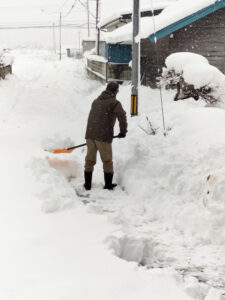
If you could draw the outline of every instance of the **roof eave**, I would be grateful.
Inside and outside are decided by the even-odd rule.
[[[186,26],[196,21],[201,18],[206,16],[224,7],[225,7],[225,0],[220,0],[222,1],[218,1],[211,5],[205,8],[204,8],[197,12],[178,21],[154,33],[149,36],[150,41],[153,43],[162,38],[172,33],[177,30]]]

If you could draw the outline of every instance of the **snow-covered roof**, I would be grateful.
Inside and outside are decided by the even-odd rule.
[[[102,18],[102,20],[98,23],[98,27],[101,28],[107,25],[108,24],[112,23],[117,20],[118,20],[124,15],[132,14],[133,9],[132,7],[128,7],[130,8],[121,9],[114,12],[110,15],[108,17]],[[153,6],[154,10],[158,10],[166,8],[169,4],[168,2],[164,1],[160,1],[156,3],[153,2]],[[142,6],[140,9],[141,12],[150,11],[152,10],[152,6],[151,3],[148,5]]]
[[[212,12],[225,6],[225,0],[181,0],[174,3],[169,4],[162,12],[162,13],[154,17],[149,17],[141,18],[140,31],[139,38],[146,38],[150,36],[152,41],[154,40],[154,35],[155,31],[158,39],[178,29],[183,27]],[[132,41],[132,34],[133,30],[132,23],[129,23],[106,35],[106,41],[109,43],[119,43],[123,41]],[[181,20],[185,20],[183,22],[177,23]],[[167,30],[164,29],[167,28]]]
[[[175,5],[170,6],[166,9],[165,18],[164,22],[163,19],[159,19],[158,25],[156,29],[156,38],[159,39],[171,33],[192,23],[224,7],[225,7],[225,0],[197,0],[199,1],[193,0],[180,0],[175,7]],[[150,36],[150,41],[154,41],[155,37],[152,32]],[[176,9],[176,14],[174,13],[174,9]]]

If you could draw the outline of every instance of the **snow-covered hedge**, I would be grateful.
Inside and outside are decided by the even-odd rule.
[[[183,99],[187,98],[192,97],[197,100],[201,97],[209,104],[215,104],[216,102],[225,100],[225,75],[221,72],[215,67],[209,64],[208,60],[204,57],[198,54],[187,52],[177,52],[179,53],[174,53],[168,56],[165,62],[166,67],[164,68],[161,76],[159,79],[159,84],[164,87],[169,88],[177,88],[177,93],[174,99],[175,100]]]
[[[12,55],[10,53],[9,49],[3,48],[5,49],[0,49],[0,67],[3,67],[8,66],[13,64],[14,59]]]

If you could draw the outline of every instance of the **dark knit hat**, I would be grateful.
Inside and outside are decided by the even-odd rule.
[[[107,84],[106,90],[111,91],[113,93],[115,93],[119,88],[119,84],[116,82],[112,82],[114,81],[110,82]]]

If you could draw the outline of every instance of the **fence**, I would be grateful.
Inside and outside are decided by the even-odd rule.
[[[131,69],[128,64],[124,63],[113,63],[101,61],[92,60],[87,58],[87,70],[91,73],[95,75],[97,77],[102,79],[107,82],[110,81],[130,81],[131,79]]]

